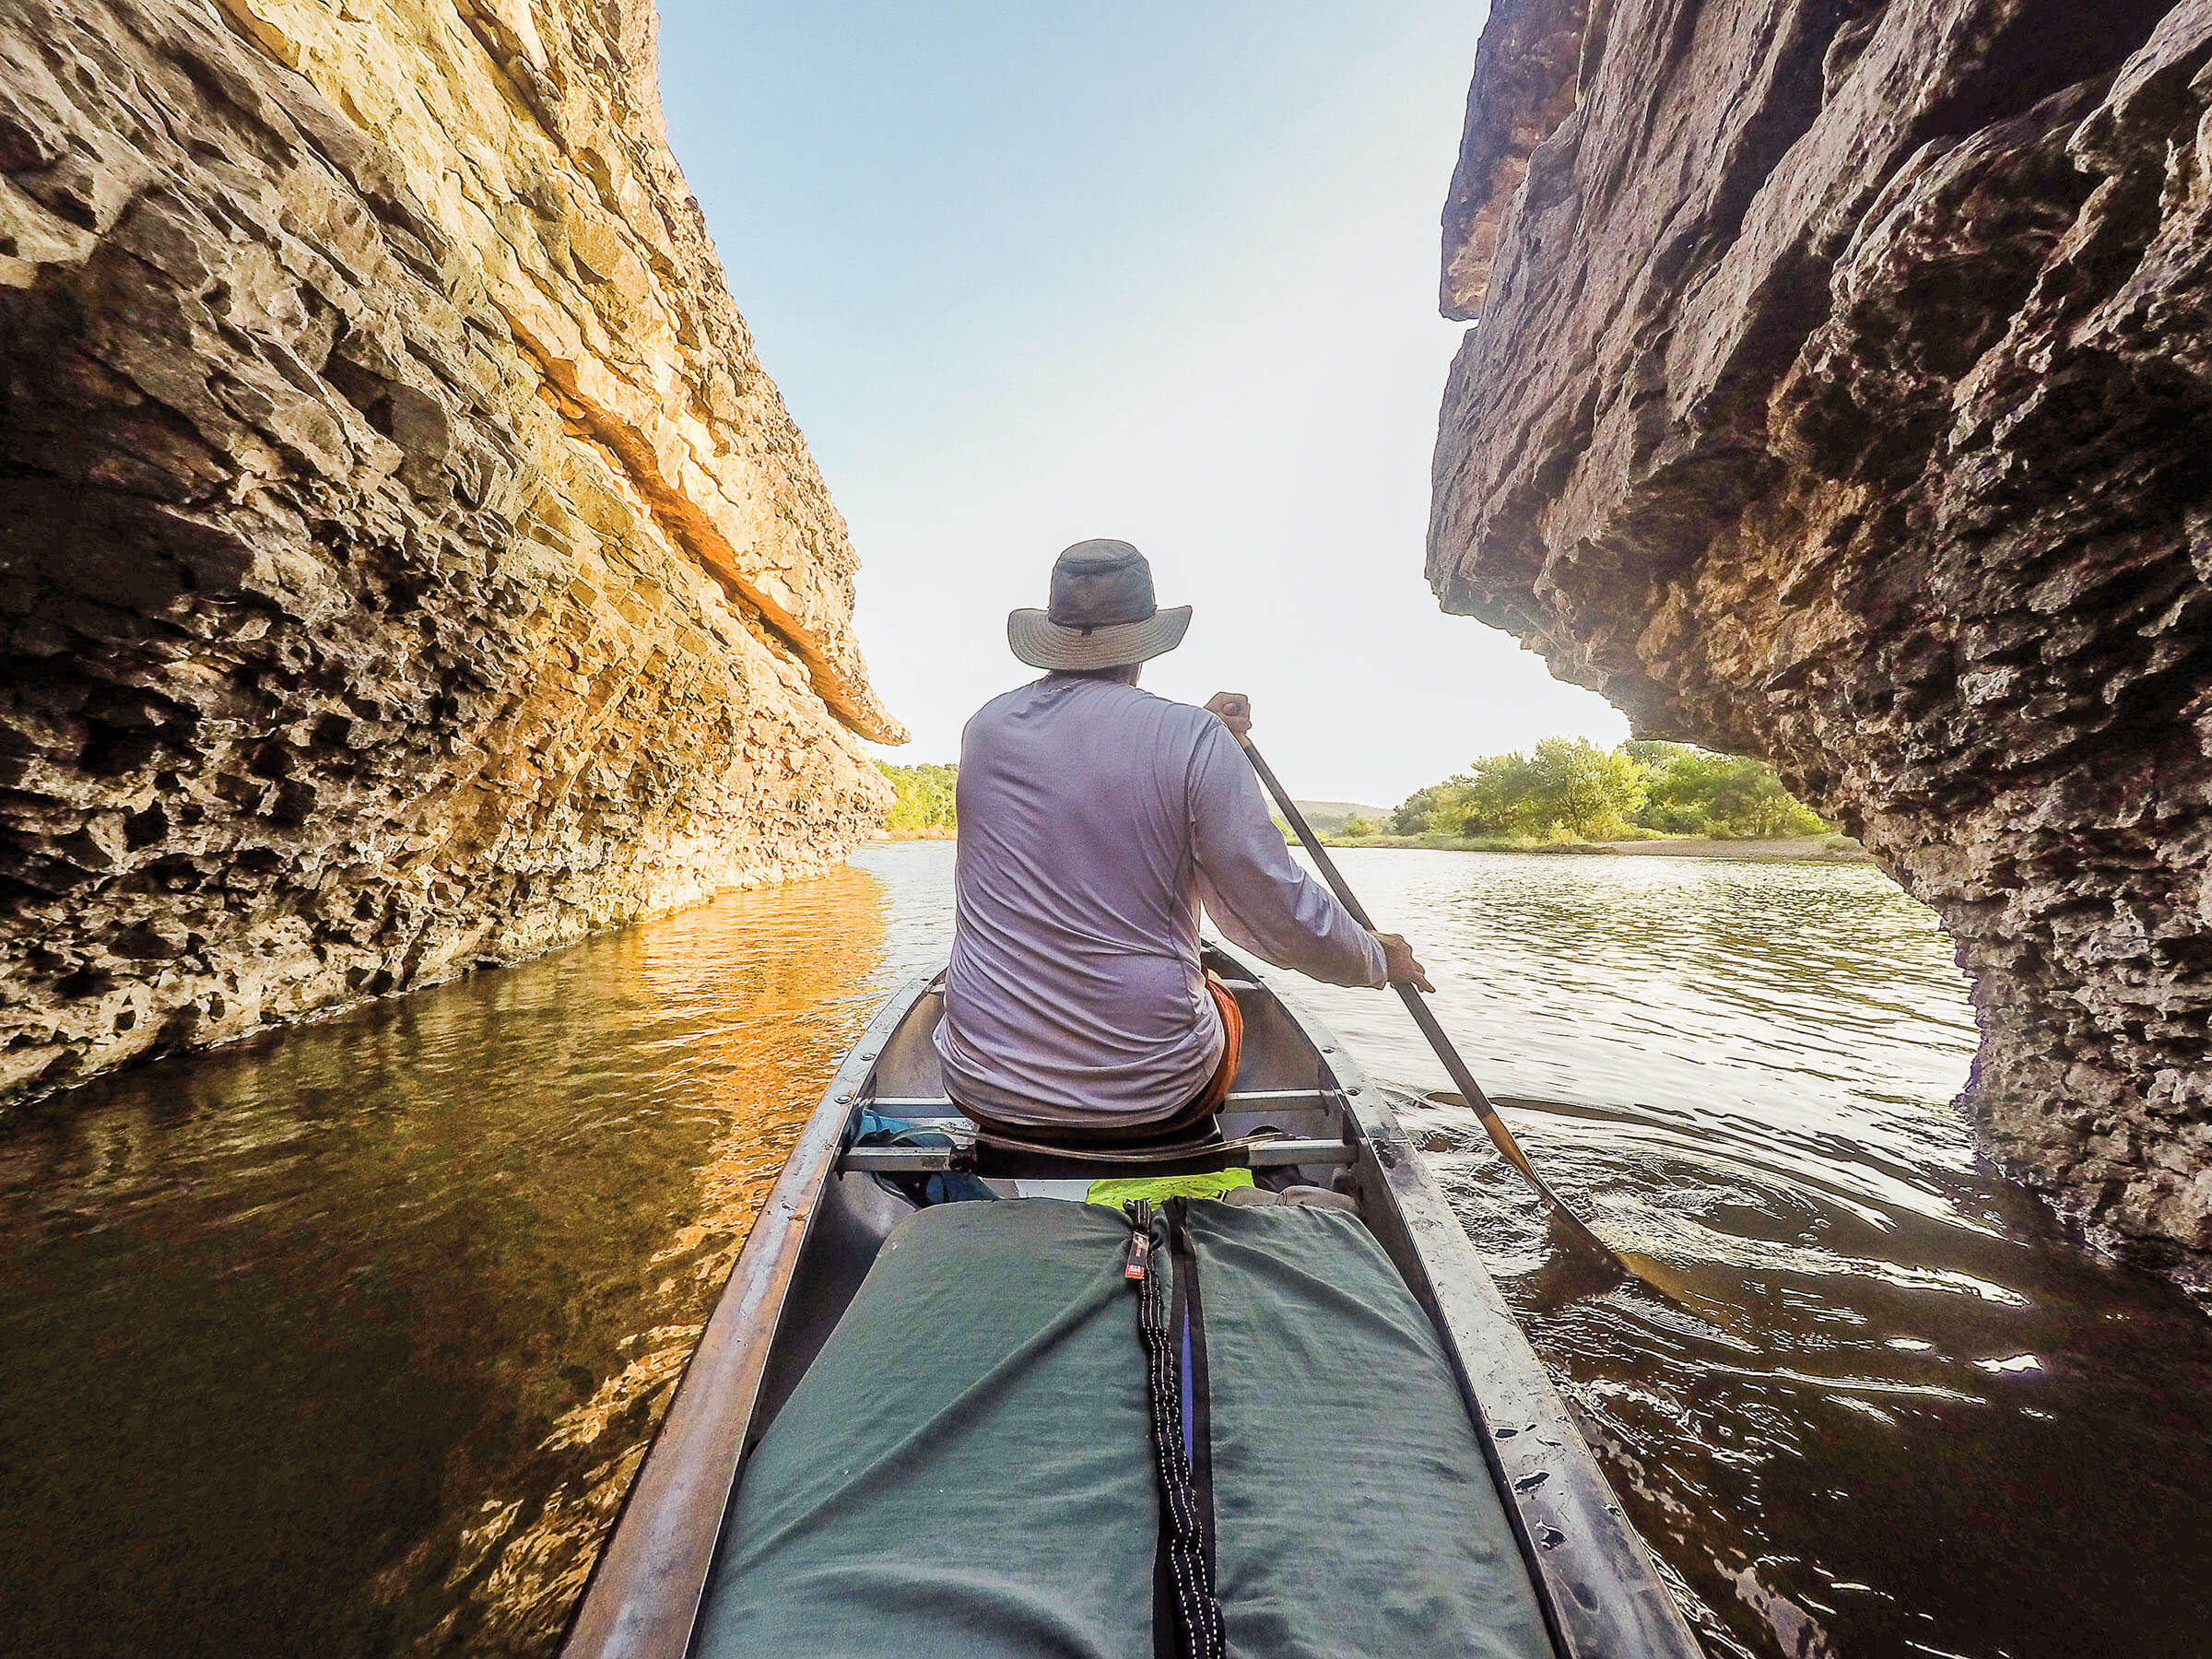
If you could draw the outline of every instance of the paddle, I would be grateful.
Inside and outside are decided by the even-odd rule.
[[[1684,1292],[1671,1286],[1674,1276],[1662,1265],[1639,1253],[1618,1251],[1595,1234],[1534,1168],[1416,986],[1400,982],[1394,987],[1414,1020],[1501,1155],[1548,1205],[1571,1239],[1622,1277],[1635,1277],[1672,1301],[1684,1302]],[[1359,924],[1373,931],[1373,924],[1298,807],[1254,746],[1241,735],[1239,739],[1253,766],[1344,907]]]

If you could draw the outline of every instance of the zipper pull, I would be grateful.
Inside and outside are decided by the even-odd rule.
[[[1133,1230],[1124,1269],[1124,1279],[1140,1282],[1146,1276],[1152,1217],[1152,1206],[1147,1200],[1133,1199],[1123,1205],[1124,1213]]]

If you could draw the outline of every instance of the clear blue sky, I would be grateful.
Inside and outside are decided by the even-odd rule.
[[[1263,747],[1301,796],[1391,803],[1485,754],[1559,732],[1617,739],[1627,726],[1599,698],[1556,682],[1507,636],[1439,612],[1421,575],[1430,457],[1442,377],[1461,329],[1436,315],[1438,225],[1484,11],[1482,5],[1227,4],[806,6],[663,0],[660,65],[671,142],[704,207],[738,303],[850,525],[862,559],[858,631],[878,689],[915,735],[892,759],[950,759],[973,707],[1031,675],[1006,651],[1005,612],[1041,599],[1052,556],[1086,535],[1123,536],[1151,557],[1163,601],[1197,606],[1186,644],[1147,668],[1147,687],[1195,701],[1222,688],[1253,696]]]

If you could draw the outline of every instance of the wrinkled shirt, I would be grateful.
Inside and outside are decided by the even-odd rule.
[[[1211,712],[1106,680],[1051,676],[993,700],[965,727],[957,784],[956,929],[935,1045],[952,1099],[1006,1124],[1123,1126],[1164,1118],[1192,1100],[1218,1066],[1225,1036],[1199,966],[1199,904],[1229,940],[1269,961],[1339,985],[1382,985],[1385,958],[1376,940],[1291,859],[1238,741]]]

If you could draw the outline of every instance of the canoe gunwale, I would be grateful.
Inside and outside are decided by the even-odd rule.
[[[1701,1650],[1545,1369],[1405,1132],[1338,1038],[1292,997],[1259,982],[1247,964],[1211,945],[1313,1050],[1321,1069],[1312,1094],[1335,1111],[1371,1228],[1438,1331],[1560,1659],[1703,1659]],[[918,975],[885,1000],[834,1074],[787,1159],[715,1304],[659,1430],[650,1443],[564,1635],[560,1659],[686,1659],[744,1457],[753,1441],[771,1364],[788,1335],[791,1295],[859,1108],[871,1100],[877,1062],[938,978]]]

